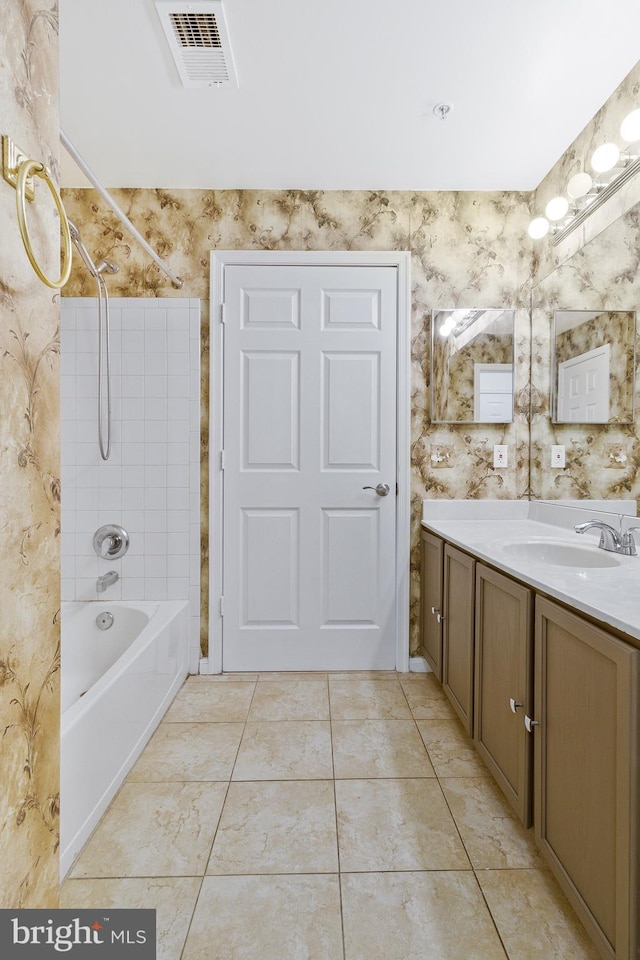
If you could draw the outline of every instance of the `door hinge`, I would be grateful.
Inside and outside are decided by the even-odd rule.
[[[224,302],[220,304],[220,322],[225,325],[226,319],[226,305]]]
[[[224,596],[221,596],[219,600],[219,613],[220,617],[224,617]]]
[[[225,468],[225,451],[221,449],[220,454],[220,468],[223,472]]]

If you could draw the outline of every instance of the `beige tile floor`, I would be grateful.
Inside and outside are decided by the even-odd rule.
[[[560,890],[539,859],[530,833],[521,828],[459,725],[438,683],[430,676],[385,674],[271,674],[189,678],[71,871],[61,893],[62,907],[149,907],[157,909],[158,960],[512,960],[597,960],[597,955]]]

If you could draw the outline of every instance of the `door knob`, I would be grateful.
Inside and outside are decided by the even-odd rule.
[[[383,497],[387,496],[390,491],[390,485],[387,483],[378,483],[375,487],[371,486],[365,486],[361,489],[365,490],[370,489],[376,492],[378,496]]]

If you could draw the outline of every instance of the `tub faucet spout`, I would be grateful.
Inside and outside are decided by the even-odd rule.
[[[110,571],[96,579],[96,589],[98,593],[102,593],[111,585],[117,582],[119,578],[119,574],[115,571]]]

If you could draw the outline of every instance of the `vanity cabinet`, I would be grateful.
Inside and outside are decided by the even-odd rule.
[[[438,680],[442,680],[443,586],[443,563],[444,545],[442,540],[422,529],[421,534],[421,643],[423,654]]]
[[[422,572],[435,565],[424,595],[423,612],[431,630],[431,606],[438,610],[438,583],[442,589],[442,680],[444,689],[489,770],[526,827],[533,823],[536,843],[604,960],[640,960],[640,755],[640,648],[596,623],[478,560],[425,530],[429,539]],[[428,636],[437,664],[438,634]]]
[[[637,960],[638,783],[638,687],[640,651],[576,614],[547,599],[536,598],[534,745],[534,819],[536,841],[603,956],[623,960]]]
[[[533,595],[530,589],[481,563],[477,563],[475,602],[475,705],[474,738],[478,751],[522,822],[527,828],[531,823],[531,781],[533,750],[532,738],[525,728],[524,717],[532,712],[533,618]]]
[[[444,624],[442,644],[442,678],[443,688],[469,735],[473,735],[474,639],[475,575],[475,559],[446,543],[444,550],[443,577],[443,611]]]

